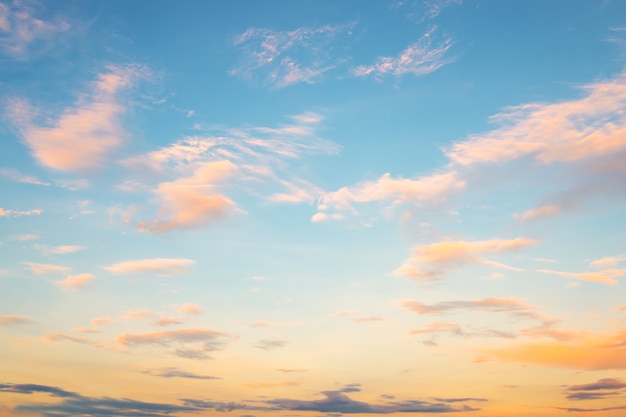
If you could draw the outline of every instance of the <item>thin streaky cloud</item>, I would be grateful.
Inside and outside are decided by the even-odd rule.
[[[44,212],[43,211],[42,209],[20,210],[15,210],[0,208],[0,217],[16,217],[27,216],[40,215]]]
[[[569,272],[544,269],[537,270],[537,272],[564,277],[572,279],[592,282],[610,285],[616,285],[617,283],[616,279],[626,275],[626,268],[617,269],[616,267],[612,269],[607,269],[596,272]]]
[[[23,264],[29,268],[31,272],[37,275],[52,273],[57,273],[66,274],[70,272],[71,268],[65,266],[53,264],[44,264],[32,262],[23,262]]]
[[[388,56],[378,57],[373,65],[360,65],[352,70],[353,74],[360,77],[372,76],[378,78],[388,75],[399,77],[408,74],[412,74],[416,76],[422,76],[434,72],[445,65],[455,61],[455,58],[448,56],[453,43],[451,38],[447,38],[440,41],[435,40],[436,36],[436,28],[433,28],[422,36],[419,40],[410,45],[398,55],[394,57]]]
[[[120,262],[104,267],[104,269],[116,275],[138,274],[145,273],[155,273],[161,276],[168,276],[184,274],[195,264],[194,260],[182,258],[154,258],[152,259],[144,259]]]
[[[2,168],[0,171],[0,176],[16,182],[29,184],[36,185],[46,186],[50,186],[51,184],[47,182],[41,180],[35,176],[29,175],[25,175],[21,173],[17,170],[9,168]]]
[[[241,50],[242,56],[241,63],[229,71],[230,76],[239,76],[249,79],[260,78],[264,84],[277,89],[300,83],[306,83],[311,84],[317,82],[323,74],[333,69],[340,63],[342,58],[333,54],[332,42],[339,37],[349,37],[356,22],[352,22],[344,25],[328,25],[317,27],[303,27],[290,31],[277,31],[265,28],[250,28],[235,38],[234,45]]]
[[[33,323],[34,319],[28,316],[9,314],[0,315],[0,326],[12,326],[23,325]]]
[[[481,258],[485,256],[518,251],[524,248],[538,244],[538,240],[522,237],[511,239],[497,239],[478,241],[450,241],[412,247],[412,256],[393,272],[397,275],[420,280],[431,280],[446,274],[451,270],[470,263],[479,262],[509,269],[517,270],[516,268],[501,264],[495,261]]]

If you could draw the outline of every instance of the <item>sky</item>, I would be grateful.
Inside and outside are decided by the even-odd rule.
[[[0,0],[0,417],[324,417],[388,415],[407,416],[442,415],[488,417],[624,416],[626,405],[626,2],[619,0],[212,0]]]

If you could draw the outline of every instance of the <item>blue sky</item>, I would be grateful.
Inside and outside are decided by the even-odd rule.
[[[452,413],[485,416],[621,415],[626,406],[624,277],[626,273],[624,202],[626,142],[626,4],[620,1],[411,0],[367,1],[15,1],[0,1],[0,354],[8,363],[0,383],[0,416],[212,416],[228,412],[243,416]]]

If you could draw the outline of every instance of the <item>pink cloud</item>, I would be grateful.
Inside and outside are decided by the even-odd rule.
[[[180,313],[190,315],[197,315],[202,314],[202,309],[198,304],[190,303],[185,303],[179,306],[178,305],[177,311]]]
[[[31,271],[33,273],[38,275],[42,274],[53,273],[60,273],[64,274],[69,273],[70,269],[69,267],[59,265],[51,264],[43,264],[32,262],[23,262],[23,264],[27,266]]]
[[[65,109],[57,119],[48,126],[36,126],[23,109],[17,116],[13,110],[9,115],[20,130],[24,140],[30,149],[35,159],[43,166],[60,171],[72,172],[92,170],[101,166],[112,152],[121,145],[127,134],[121,124],[121,117],[127,108],[119,101],[119,93],[130,86],[135,80],[144,75],[145,69],[136,66],[118,67],[110,66],[107,73],[101,73],[91,86],[91,93],[82,95],[74,106]]]
[[[11,326],[27,324],[33,322],[33,319],[27,316],[19,315],[9,314],[7,315],[0,315],[0,326]]]
[[[186,272],[196,262],[192,260],[181,258],[155,258],[151,259],[145,259],[121,262],[102,268],[116,275],[122,275],[138,273],[156,273],[162,276],[178,275]]]

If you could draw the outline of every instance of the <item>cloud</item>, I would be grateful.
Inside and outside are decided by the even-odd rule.
[[[247,383],[246,386],[248,387],[257,389],[262,388],[270,388],[290,386],[298,386],[302,384],[300,381],[281,381],[279,382],[271,382],[251,383]]]
[[[272,350],[282,348],[288,345],[290,343],[284,340],[260,340],[255,346],[256,348],[264,350]]]
[[[0,208],[0,217],[18,217],[25,216],[40,215],[44,212],[43,211],[42,209],[22,210],[12,210]]]
[[[419,334],[442,333],[448,333],[461,336],[465,334],[464,333],[460,325],[455,323],[445,322],[437,322],[429,324],[425,327],[411,330],[408,334],[414,335]]]
[[[103,268],[104,269],[116,275],[121,275],[141,273],[155,273],[161,276],[179,275],[187,272],[190,267],[195,264],[194,260],[182,258],[155,258],[151,259],[147,259],[119,262]]]
[[[14,169],[6,168],[2,168],[0,171],[0,177],[4,177],[16,182],[37,185],[45,186],[49,186],[50,184],[43,181],[34,176],[26,175],[21,174],[20,172]]]
[[[190,303],[185,303],[179,306],[178,305],[177,311],[180,313],[190,315],[197,315],[202,314],[202,309],[198,304]]]
[[[66,290],[73,290],[80,289],[86,287],[89,283],[95,279],[95,275],[88,273],[81,273],[83,274],[72,275],[68,276],[63,280],[55,282],[55,286],[56,285]]]
[[[377,180],[364,182],[353,187],[343,187],[336,191],[326,193],[320,196],[318,203],[319,213],[312,218],[313,223],[333,218],[340,220],[343,216],[329,215],[325,212],[332,210],[339,211],[353,211],[353,205],[378,202],[392,208],[402,204],[409,204],[416,207],[431,207],[444,203],[454,193],[463,190],[466,184],[465,180],[460,180],[456,172],[452,171],[446,173],[427,176],[416,179],[392,178],[390,174],[386,173]]]
[[[602,399],[621,395],[626,388],[626,383],[618,379],[610,378],[603,378],[593,383],[578,385],[573,385],[566,388],[566,398],[570,400],[589,400]]]
[[[144,402],[125,398],[121,399],[106,397],[87,397],[75,392],[67,391],[57,387],[35,384],[0,384],[0,392],[10,393],[27,394],[45,393],[58,398],[62,398],[62,402],[52,403],[42,403],[32,402],[15,406],[12,410],[17,413],[40,414],[49,417],[71,417],[79,415],[84,416],[154,417],[167,417],[173,413],[190,412],[199,412],[199,408],[184,405]]]
[[[329,317],[344,317],[355,313],[357,311],[353,310],[342,310],[330,314]]]
[[[393,9],[403,10],[409,8],[409,12],[406,17],[420,23],[428,19],[434,19],[446,8],[456,5],[462,4],[462,0],[395,0],[392,4]]]
[[[283,373],[307,372],[307,370],[303,369],[298,369],[284,368],[283,368],[276,369],[276,370]]]
[[[617,284],[616,278],[622,277],[626,272],[626,268],[621,269],[611,269],[598,272],[590,272],[576,273],[542,269],[536,271],[539,272],[569,278],[611,285]]]
[[[74,343],[88,345],[93,345],[93,340],[83,337],[79,337],[67,335],[62,333],[54,332],[45,332],[44,338],[49,341],[70,341]]]
[[[433,304],[426,304],[413,300],[404,300],[396,302],[396,304],[416,314],[439,314],[455,310],[515,313],[526,312],[537,309],[539,307],[525,303],[521,298],[486,298],[486,299],[467,301],[463,300],[455,301],[446,301]]]
[[[187,328],[183,329],[146,333],[126,333],[117,337],[117,342],[122,345],[130,347],[142,346],[147,345],[147,346],[176,347],[172,353],[178,356],[190,359],[208,359],[211,357],[206,353],[222,349],[225,339],[232,337],[226,333],[204,328]]]
[[[241,212],[235,202],[226,195],[225,190],[243,190],[249,194],[258,195],[273,203],[297,203],[314,201],[322,192],[319,188],[297,176],[298,167],[292,165],[306,155],[335,154],[339,149],[338,145],[315,136],[322,118],[319,114],[309,112],[291,117],[292,122],[274,127],[256,127],[240,129],[213,129],[213,135],[187,137],[170,145],[143,155],[134,156],[123,161],[123,165],[136,170],[146,170],[158,177],[166,176],[174,179],[158,183],[152,190],[158,211],[152,219],[138,222],[139,230],[157,233],[181,229],[185,230],[202,228]],[[126,214],[125,223],[133,222],[134,213]]]
[[[28,241],[41,239],[41,236],[37,234],[23,234],[16,236],[15,240],[16,239],[18,241]]]
[[[152,318],[154,315],[154,313],[148,310],[144,309],[139,309],[135,310],[129,310],[123,313],[122,317],[128,319],[135,320],[148,318]]]
[[[146,374],[159,377],[168,378],[183,378],[190,379],[207,380],[211,380],[222,379],[215,376],[206,375],[202,375],[190,372],[180,370],[176,368],[172,367],[160,368],[162,369],[154,370],[144,371]]]
[[[8,315],[0,315],[0,326],[12,326],[28,324],[34,321],[31,317],[20,315],[6,314]]]
[[[435,71],[445,65],[456,60],[447,56],[449,50],[452,46],[452,41],[449,37],[441,41],[435,41],[435,27],[422,36],[419,40],[410,45],[396,57],[385,56],[377,58],[375,63],[371,65],[362,65],[353,69],[354,74],[361,77],[370,76],[380,77],[385,75],[402,76],[406,74],[412,74],[418,76],[426,75]]]
[[[302,322],[273,322],[261,321],[257,321],[250,325],[253,327],[271,328],[280,327],[290,327],[299,326],[303,324]]]
[[[234,44],[242,51],[242,58],[239,65],[230,70],[229,75],[238,76],[248,79],[260,78],[264,84],[277,89],[300,83],[313,84],[326,72],[334,68],[341,59],[333,50],[331,42],[341,36],[350,36],[355,22],[342,25],[329,25],[313,28],[302,27],[291,31],[276,31],[264,28],[250,28],[235,38]]]
[[[424,413],[441,413],[478,411],[479,409],[464,404],[457,406],[451,405],[449,401],[432,402],[419,400],[391,401],[375,404],[354,400],[345,393],[360,392],[360,384],[350,384],[339,390],[331,390],[319,392],[324,397],[316,400],[302,400],[282,398],[266,399],[255,401],[251,404],[230,402],[208,401],[189,399],[181,399],[185,405],[207,409],[213,409],[221,412],[239,410],[290,411],[311,411],[325,413],[360,414]],[[474,401],[484,401],[481,399],[467,398],[467,402]],[[267,405],[258,405],[262,403]]]
[[[231,215],[237,211],[235,203],[225,196],[215,192],[216,187],[227,178],[231,176],[236,169],[235,165],[228,161],[219,161],[215,162],[208,162],[196,169],[190,177],[179,178],[175,181],[160,183],[154,192],[161,207],[160,212],[155,219],[139,223],[139,231],[158,233],[179,229],[195,229]]]
[[[33,273],[38,275],[42,274],[53,273],[58,273],[65,274],[69,273],[70,269],[69,267],[59,265],[51,264],[43,264],[32,262],[23,262],[23,264],[27,266],[31,271]]]
[[[0,3],[0,53],[17,60],[25,60],[51,46],[61,34],[69,32],[71,26],[68,21],[58,16],[47,18],[40,17],[41,4],[34,1],[29,2],[12,2]]]
[[[11,110],[8,116],[20,131],[24,141],[30,149],[33,156],[41,165],[58,171],[71,172],[89,171],[101,166],[115,149],[121,146],[127,134],[121,124],[121,117],[127,108],[119,102],[119,93],[130,86],[140,77],[145,77],[146,69],[138,66],[115,67],[110,65],[107,72],[99,74],[96,81],[92,83],[90,93],[81,95],[75,105],[64,110],[58,118],[46,126],[37,126],[33,120],[35,111],[29,108],[29,104],[21,99],[14,99],[9,105]]]
[[[552,217],[561,213],[563,209],[558,205],[554,204],[550,204],[537,207],[529,210],[521,214],[515,216],[519,221],[524,222],[534,221]]]
[[[360,317],[353,319],[356,322],[361,324],[364,323],[369,323],[379,321],[383,321],[384,319],[380,317],[374,316],[369,316],[365,317]]]
[[[394,271],[396,275],[423,280],[429,280],[445,274],[451,269],[473,262],[480,262],[507,267],[507,266],[484,259],[479,256],[515,251],[537,244],[537,240],[526,238],[517,238],[509,240],[497,239],[479,241],[451,241],[412,247],[413,255]]]
[[[76,245],[62,245],[60,246],[56,246],[48,249],[47,251],[54,254],[64,254],[75,253],[80,251],[85,250],[85,247]]]
[[[626,331],[622,331],[610,334],[590,334],[583,338],[577,338],[570,341],[558,341],[546,343],[520,344],[484,351],[489,355],[505,361],[510,361],[548,366],[576,369],[595,370],[626,369]]]
[[[162,317],[153,322],[158,326],[166,326],[173,325],[184,324],[186,320],[184,318],[170,317]]]

